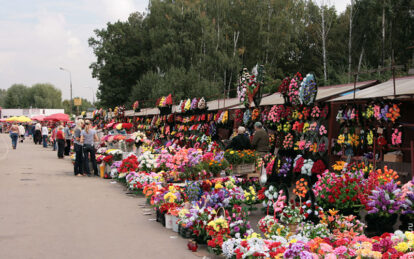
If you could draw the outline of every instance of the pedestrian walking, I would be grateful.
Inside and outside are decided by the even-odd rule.
[[[45,148],[47,148],[47,144],[48,144],[47,140],[49,132],[47,127],[46,124],[43,124],[42,129],[41,127],[41,131],[43,146]]]
[[[86,174],[89,176],[91,176],[89,165],[89,155],[91,160],[94,172],[95,175],[98,176],[98,172],[95,154],[95,150],[94,143],[98,141],[98,138],[96,132],[92,127],[90,120],[86,120],[85,123],[85,129],[82,131],[81,136],[81,143],[83,144],[83,148],[85,168]]]
[[[52,129],[51,136],[53,147],[53,151],[56,151],[57,149],[57,141],[56,136],[58,128],[61,125],[58,123],[54,126],[56,127]]]
[[[74,175],[77,176],[83,176],[83,150],[83,146],[81,142],[81,136],[82,130],[84,126],[84,121],[81,119],[77,121],[76,127],[74,131],[74,144],[75,156],[74,171]]]
[[[63,126],[59,126],[55,129],[56,131],[56,138],[55,142],[57,143],[57,155],[59,159],[63,159],[64,157],[65,139],[65,134],[63,128]]]
[[[16,123],[13,123],[13,124],[10,129],[10,135],[12,142],[12,148],[15,149],[16,149],[17,145],[19,130],[19,129]]]
[[[66,123],[66,125],[64,129],[65,137],[65,141],[66,141],[65,145],[65,149],[64,154],[65,156],[69,156],[71,147],[72,134],[68,123]]]
[[[42,127],[40,123],[36,123],[34,131],[34,143],[37,144],[41,144],[42,133],[41,135],[41,133]]]
[[[19,129],[20,142],[23,143],[24,139],[25,139],[25,135],[26,131],[24,126],[21,124],[20,123],[18,127]]]

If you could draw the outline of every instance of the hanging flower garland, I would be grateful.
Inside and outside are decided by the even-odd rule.
[[[316,97],[317,89],[315,79],[313,74],[307,74],[305,78],[303,80],[301,84],[300,90],[300,94],[299,95],[301,104],[308,105],[309,105],[313,103]]]

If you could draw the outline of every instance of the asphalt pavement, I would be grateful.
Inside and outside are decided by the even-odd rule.
[[[0,258],[12,259],[17,258],[40,258],[44,259],[53,258],[101,259],[112,258],[164,258],[175,259],[203,257],[205,255],[192,253],[187,250],[187,240],[177,236],[177,234],[164,228],[158,223],[154,221],[156,215],[144,215],[143,210],[139,205],[144,203],[144,198],[126,195],[125,187],[111,180],[106,180],[95,177],[74,177],[73,172],[73,167],[67,156],[62,160],[57,158],[57,154],[50,148],[44,148],[40,145],[34,145],[33,141],[27,139],[24,144],[18,143],[16,151],[11,148],[11,140],[7,134],[0,134]]]

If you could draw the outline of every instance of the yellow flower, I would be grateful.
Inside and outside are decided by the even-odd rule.
[[[289,242],[292,243],[296,243],[297,241],[297,239],[293,239]]]
[[[252,234],[247,237],[247,239],[256,238],[260,238],[260,234],[259,234],[255,232],[252,233]]]
[[[408,243],[404,242],[399,243],[397,246],[394,247],[397,251],[402,252],[406,252],[409,248],[409,247]]]
[[[223,188],[223,184],[222,186],[221,182],[217,182],[215,185],[215,189],[219,189]]]
[[[230,154],[233,154],[236,153],[232,150],[231,152],[230,150]]]
[[[406,238],[410,241],[414,241],[414,233],[412,232],[410,232],[406,231],[405,234]]]

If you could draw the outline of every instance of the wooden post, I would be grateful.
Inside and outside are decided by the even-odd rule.
[[[328,135],[328,149],[329,159],[328,163],[330,164],[331,161],[330,161],[332,146],[332,135],[334,119],[333,106],[334,108],[333,102],[330,102],[330,114],[329,118]]]
[[[356,90],[357,78],[357,74],[355,74],[354,77],[354,85],[353,98],[354,104],[355,102]]]
[[[376,168],[376,144],[377,140],[375,136],[373,139],[374,143],[373,144],[373,153],[374,165],[373,169],[375,172]]]
[[[414,140],[411,140],[410,142],[411,158],[411,165],[412,175],[414,178]]]
[[[393,88],[394,100],[396,96],[396,91],[395,76],[395,68],[393,65],[392,69],[393,77]]]

